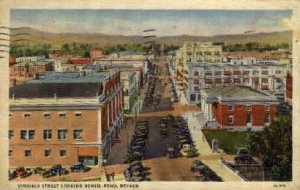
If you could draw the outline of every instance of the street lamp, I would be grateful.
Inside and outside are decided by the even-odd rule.
[[[103,168],[106,181],[109,181],[108,178],[106,167],[107,160],[105,159],[103,159],[102,163],[103,161],[102,165],[103,163]]]

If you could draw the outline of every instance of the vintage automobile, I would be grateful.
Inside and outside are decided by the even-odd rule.
[[[11,180],[17,177],[16,171],[10,172],[9,170],[9,180]]]
[[[33,172],[34,170],[34,174],[39,175],[41,175],[47,170],[41,167],[37,167],[35,168],[34,168]]]
[[[236,164],[253,164],[257,163],[252,157],[248,155],[243,155],[245,156],[238,156],[234,158],[235,165]]]
[[[24,178],[29,176],[33,173],[31,171],[27,171],[23,166],[16,168],[15,172],[17,176],[20,176],[20,178]]]
[[[79,162],[70,167],[70,171],[73,172],[87,172],[91,170],[91,168],[86,166],[81,162]]]
[[[200,160],[194,160],[190,169],[191,171],[195,171],[199,166],[204,165]]]
[[[65,175],[69,173],[69,171],[65,168],[64,168],[59,164],[53,166],[49,169],[53,175]]]
[[[161,128],[160,131],[161,136],[163,137],[167,137],[168,135],[168,129],[166,128]]]

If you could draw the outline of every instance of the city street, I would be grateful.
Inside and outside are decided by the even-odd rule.
[[[235,181],[240,179],[221,167],[219,154],[212,153],[207,142],[203,142],[204,137],[201,130],[200,126],[197,126],[198,121],[194,118],[194,114],[197,108],[193,106],[186,106],[182,101],[174,103],[170,103],[170,93],[169,86],[165,84],[171,76],[167,76],[167,69],[162,59],[157,64],[160,69],[160,75],[158,78],[162,80],[160,83],[158,79],[155,89],[155,93],[160,93],[162,96],[159,104],[157,105],[144,106],[142,114],[137,115],[137,120],[147,120],[149,123],[149,137],[146,143],[146,150],[144,154],[145,158],[143,162],[145,166],[151,168],[149,176],[151,180],[164,181],[195,181],[196,179],[190,169],[193,161],[199,159],[203,161],[212,168],[217,171],[219,175],[227,181]],[[160,122],[161,118],[165,117],[169,114],[176,116],[181,115],[188,119],[189,126],[193,140],[200,154],[198,157],[190,158],[181,157],[174,159],[170,159],[166,157],[166,150],[168,145],[177,143],[173,128],[171,128],[168,137],[164,138],[160,136]],[[108,164],[112,166],[116,166],[116,164],[122,164],[127,153],[127,149],[134,127],[134,118],[128,124],[128,129],[121,129],[121,139],[123,139],[120,144],[116,144],[113,148],[108,160]],[[232,156],[224,156],[225,159],[232,159]],[[185,99],[181,94],[181,99]]]

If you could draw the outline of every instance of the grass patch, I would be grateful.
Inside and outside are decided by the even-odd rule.
[[[227,154],[236,154],[237,152],[237,148],[240,147],[247,147],[247,139],[250,134],[250,132],[236,132],[218,131],[203,131],[204,134],[211,148],[211,143],[213,138],[218,139],[219,143],[219,148],[223,149]]]

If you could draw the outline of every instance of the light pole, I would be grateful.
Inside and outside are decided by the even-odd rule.
[[[104,174],[105,177],[102,178],[106,179],[106,181],[109,181],[107,173],[106,166],[107,160],[105,159],[103,159],[103,164],[102,162],[103,166]]]

